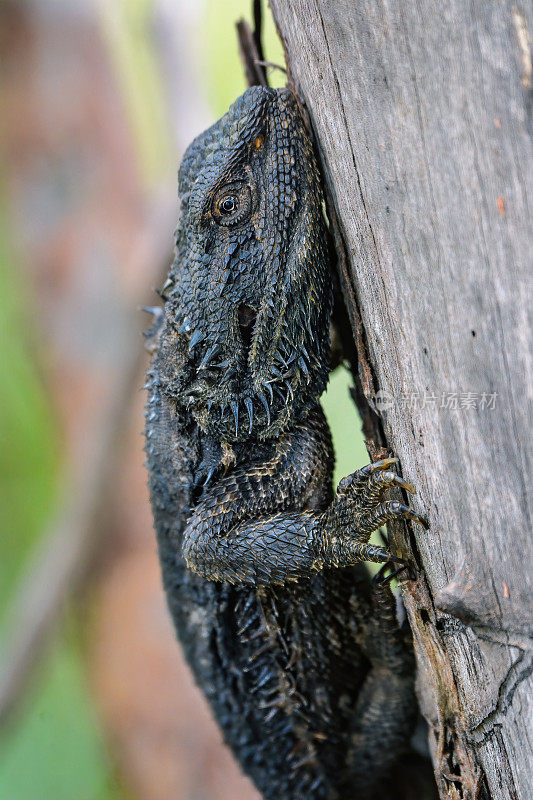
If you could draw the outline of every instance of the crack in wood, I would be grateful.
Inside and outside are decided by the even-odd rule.
[[[486,715],[478,724],[469,731],[468,738],[478,747],[483,744],[494,732],[498,718],[505,715],[511,706],[515,694],[520,684],[533,673],[533,653],[521,652],[520,656],[511,665],[507,673],[499,686],[497,702],[493,710]]]

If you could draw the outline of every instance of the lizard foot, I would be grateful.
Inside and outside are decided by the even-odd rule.
[[[390,520],[398,519],[411,520],[426,529],[430,526],[426,519],[401,502],[386,498],[390,489],[397,487],[405,490],[412,494],[416,493],[415,488],[388,468],[399,461],[395,458],[387,458],[367,465],[341,480],[337,489],[336,497],[324,515],[325,542],[324,547],[328,561],[339,566],[359,561],[392,562],[403,564],[403,560],[391,555],[386,544],[382,546],[371,544],[367,541],[372,533]]]

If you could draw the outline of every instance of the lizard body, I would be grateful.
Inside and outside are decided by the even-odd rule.
[[[233,752],[265,798],[280,800],[370,797],[408,743],[415,716],[412,655],[397,624],[394,599],[387,584],[370,584],[359,564],[365,560],[389,562],[388,550],[368,543],[371,532],[392,517],[424,521],[405,506],[386,498],[389,487],[409,487],[390,469],[391,459],[363,468],[342,481],[334,495],[332,488],[333,455],[329,429],[318,401],[328,378],[330,350],[331,279],[319,176],[311,143],[291,91],[253,87],[237,100],[225,116],[194,141],[185,154],[179,174],[181,214],[176,236],[176,256],[163,292],[164,307],[148,338],[154,355],[149,373],[145,432],[150,491],[167,600],[185,655]]]

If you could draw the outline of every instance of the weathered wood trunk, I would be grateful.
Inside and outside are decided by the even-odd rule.
[[[533,176],[532,121],[533,99],[530,45],[533,11],[527,3],[402,2],[398,0],[270,0],[286,50],[290,81],[307,107],[320,152],[339,249],[341,281],[358,350],[364,416],[372,450],[385,445],[401,458],[402,473],[420,489],[415,506],[430,517],[431,530],[398,530],[395,542],[420,567],[417,578],[405,584],[404,598],[415,639],[420,704],[430,726],[430,741],[440,798],[529,800],[533,797],[532,596],[531,453],[529,441],[532,428],[531,303],[532,222],[527,192]]]

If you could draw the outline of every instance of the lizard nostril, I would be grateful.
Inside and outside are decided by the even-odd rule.
[[[256,311],[251,307],[245,304],[241,304],[238,308],[238,322],[246,358],[247,359],[251,343],[252,335],[256,317]]]

